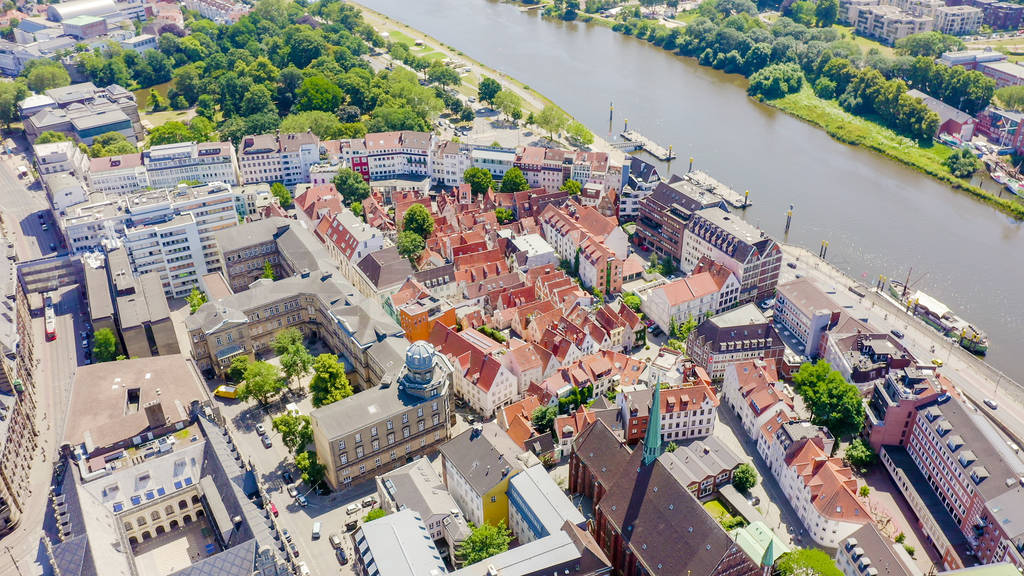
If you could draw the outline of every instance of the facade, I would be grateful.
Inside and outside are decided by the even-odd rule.
[[[38,432],[35,426],[35,401],[33,392],[16,376],[13,362],[4,357],[0,361],[0,368],[3,372],[0,384],[0,428],[0,535],[6,534],[17,526],[28,503],[29,493],[29,474],[35,453]]]
[[[740,292],[740,283],[732,272],[723,266],[713,266],[708,270],[658,286],[643,294],[641,310],[665,332],[669,332],[672,325],[680,325],[691,319],[700,322],[709,315],[717,314],[735,304]]]
[[[747,360],[730,364],[725,371],[725,376],[722,386],[722,398],[736,412],[749,439],[756,441],[762,427],[767,422],[781,409],[791,414],[794,407],[792,391],[782,383],[774,360]]]
[[[381,575],[396,576],[440,576],[448,573],[432,540],[421,516],[412,510],[402,510],[362,525],[356,531],[353,536],[357,552],[354,559],[355,573],[361,576]]]
[[[229,0],[186,0],[185,5],[188,9],[196,11],[203,17],[219,23],[232,24],[236,22],[243,16],[248,13],[251,8],[246,4]]]
[[[310,132],[301,133],[250,135],[243,138],[238,150],[238,166],[241,178],[241,183],[246,184],[279,182],[289,186],[309,181],[310,168],[320,160],[320,142],[318,137]]]
[[[891,46],[898,40],[910,35],[930,31],[935,27],[933,18],[926,16],[916,16],[897,7],[886,5],[870,5],[864,6],[850,5],[849,17],[857,34],[870,38],[876,39],[883,43]]]
[[[428,177],[432,175],[433,151],[436,141],[432,133],[407,131],[394,131],[396,132],[369,133],[364,138],[344,140],[340,141],[339,159],[361,175],[367,181],[386,180],[404,176]]]
[[[916,365],[916,360],[897,338],[887,333],[868,333],[840,334],[833,331],[826,334],[821,356],[850,383],[857,385],[862,392],[873,389],[875,383],[883,380],[890,371],[905,369]]]
[[[782,260],[782,250],[774,240],[761,230],[722,209],[711,208],[695,213],[686,228],[683,238],[681,255],[681,269],[689,273],[698,267],[703,259],[723,265],[732,272],[741,283],[737,303],[758,302],[774,296]]]
[[[666,443],[672,441],[677,443],[709,436],[713,433],[719,401],[714,391],[707,384],[696,383],[662,390],[656,396],[653,391],[657,386],[650,388],[636,388],[620,391],[616,400],[625,434],[625,439],[628,444],[633,444],[645,438],[649,424],[647,417],[652,408],[653,397],[658,396],[660,400],[659,414],[661,419],[659,427],[661,441]]]
[[[463,176],[466,170],[474,166],[470,148],[466,145],[457,142],[445,141],[434,148],[431,178],[433,184],[451,187],[456,187],[463,183]]]
[[[410,463],[376,477],[377,495],[382,509],[391,514],[407,509],[416,513],[423,519],[423,523],[434,541],[445,541],[450,549],[454,549],[467,537],[470,530],[465,520],[441,479],[438,473],[426,458],[420,458]]]
[[[59,132],[86,144],[91,144],[94,137],[107,132],[119,132],[131,142],[137,142],[144,136],[135,96],[123,87],[115,84],[100,89],[89,82],[46,90],[44,95],[31,96],[18,105],[27,136],[32,143],[42,132],[49,131]],[[4,58],[0,52],[0,63]]]
[[[500,181],[508,170],[513,167],[516,159],[516,152],[512,149],[486,148],[474,148],[470,153],[472,167],[488,170],[491,174],[494,180]]]
[[[781,359],[785,348],[773,325],[754,304],[746,304],[737,308],[718,314],[700,323],[687,339],[687,351],[691,359],[704,369],[715,382],[722,379],[728,366],[737,362],[756,359],[773,360]]]
[[[85,202],[88,196],[88,191],[82,181],[68,173],[61,173],[57,174],[48,174],[41,177],[51,208],[57,213],[62,213],[69,207]]]
[[[907,94],[919,99],[932,111],[939,115],[940,123],[936,136],[940,134],[949,134],[963,141],[969,141],[973,138],[976,121],[974,117],[920,91],[912,89],[907,91]]]
[[[963,6],[942,6],[935,11],[935,30],[942,33],[952,35],[967,35],[975,33],[983,23],[983,11],[979,8]]]
[[[516,457],[520,450],[494,422],[486,426],[478,424],[455,437],[440,447],[444,480],[446,485],[468,521],[478,525],[485,523],[496,525],[500,522],[509,525],[509,503],[508,492],[510,479],[521,472],[520,463]]]
[[[89,172],[90,160],[73,142],[65,141],[46,144],[36,144],[33,149],[37,170],[40,175],[54,174],[65,172],[77,178],[85,178]]]
[[[343,207],[336,214],[324,216],[316,227],[316,232],[338,264],[343,274],[348,277],[353,274],[353,269],[367,256],[391,246],[391,241],[379,230],[366,224],[348,209]]]
[[[821,353],[825,333],[839,322],[842,309],[806,278],[799,278],[779,286],[774,311],[774,319],[777,324],[794,335],[803,346],[799,353],[810,358],[817,358]]]
[[[106,195],[121,196],[140,191],[150,186],[148,174],[144,165],[141,152],[117,156],[89,159],[89,170],[85,174],[90,191],[102,193]]]
[[[951,0],[946,5],[953,6],[971,6],[981,9],[983,14],[983,24],[989,26],[995,30],[1017,30],[1021,25],[1022,16],[1024,16],[1024,6],[997,0]]]
[[[230,142],[183,142],[152,147],[143,153],[143,160],[151,187],[157,188],[167,188],[176,186],[182,182],[213,183],[217,182],[233,186],[238,186],[238,167],[234,149]]]
[[[618,196],[618,208],[617,216],[622,221],[628,221],[635,220],[639,214],[640,208],[640,201],[652,193],[656,185],[662,180],[655,166],[634,156],[628,156],[629,164],[623,167],[625,184]]]
[[[979,63],[976,70],[986,76],[995,80],[997,89],[1010,86],[1016,86],[1024,84],[1024,67],[1014,62],[1004,61],[995,61]]]
[[[327,468],[326,480],[333,490],[345,489],[402,466],[421,456],[432,454],[449,438],[451,409],[449,396],[452,384],[452,366],[426,342],[415,342],[406,348],[404,365],[386,374],[379,384],[345,399],[313,410],[310,415],[317,452]]]
[[[652,250],[662,260],[667,259],[676,265],[683,250],[684,231],[695,212],[706,208],[719,207],[724,210],[726,205],[721,198],[702,189],[679,177],[674,176],[669,182],[658,182],[653,191],[639,202],[635,241],[641,249]]]
[[[397,308],[399,316],[399,322],[405,332],[406,338],[412,341],[429,339],[435,323],[439,323],[453,329],[457,323],[455,309],[449,301],[431,296],[426,296],[405,303]]]

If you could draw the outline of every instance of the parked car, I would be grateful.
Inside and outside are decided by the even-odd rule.
[[[269,448],[272,447],[272,442],[269,436],[265,435],[263,436],[262,437],[262,443],[265,448]]]
[[[214,394],[215,396],[233,399],[237,398],[237,387],[230,385],[220,385],[215,389]]]
[[[345,552],[343,548],[338,548],[336,552],[339,564],[343,565],[347,564],[348,559]]]
[[[932,358],[931,363],[937,367],[942,367],[943,365],[943,361],[937,358]]]
[[[256,424],[255,429],[258,435],[263,436],[266,432],[265,427],[261,424]]]
[[[358,519],[354,519],[347,522],[346,521],[345,527],[348,532],[351,532],[355,530],[358,526]]]
[[[794,262],[787,262],[787,266],[792,269],[796,269],[797,268],[797,264]]]
[[[290,484],[294,482],[292,474],[288,471],[284,471],[282,475],[282,479],[283,479],[285,483]]]
[[[356,504],[352,504],[347,507],[346,508],[346,512],[348,515],[352,515],[359,512],[360,508],[360,506]]]
[[[903,339],[904,337],[904,333],[897,329],[893,329],[889,332],[898,339]]]
[[[42,224],[41,228],[43,231],[47,231],[48,229],[48,224],[44,224],[46,223]]]
[[[296,500],[300,506],[305,507],[308,505],[308,500],[305,495],[301,494],[296,495]]]
[[[377,502],[375,498],[371,496],[363,499],[361,503],[363,508],[369,508],[374,506]]]
[[[292,539],[291,535],[287,529],[283,529],[282,532],[282,536],[285,540],[286,541],[291,543]]]
[[[290,541],[289,545],[289,549],[290,547],[293,556],[297,558],[298,556],[299,558],[299,551],[295,543]]]
[[[312,539],[315,540],[319,539],[321,535],[321,522],[317,521],[313,523],[312,532]]]
[[[332,547],[339,549],[342,547],[342,543],[341,536],[336,533],[329,535],[329,541]]]
[[[276,506],[273,502],[270,502],[268,507],[273,516],[277,517],[279,516],[279,512]]]
[[[998,406],[997,402],[991,399],[987,398],[986,397],[983,401],[985,405],[991,409],[991,410],[995,410],[999,407]]]
[[[287,492],[290,497],[295,498],[298,494],[298,492],[295,486],[288,486],[287,488]]]

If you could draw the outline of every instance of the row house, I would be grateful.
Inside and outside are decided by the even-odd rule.
[[[723,380],[727,367],[737,362],[756,359],[773,360],[781,360],[786,347],[772,324],[755,304],[749,303],[716,315],[700,323],[688,336],[686,344],[687,353],[694,362],[705,369],[709,376],[716,381]]]
[[[437,143],[434,135],[426,132],[402,131],[370,133],[359,139],[342,140],[339,157],[367,181],[385,180],[403,176],[433,177],[433,151]]]
[[[599,186],[603,191],[614,190],[619,191],[622,187],[622,167],[611,165],[607,152],[570,151],[552,148],[525,146],[517,151],[513,165],[521,170],[531,188],[542,188],[550,193],[557,190],[568,180],[573,180],[583,185],[593,184]]]
[[[750,439],[756,441],[762,426],[780,409],[793,414],[794,404],[792,392],[781,380],[774,360],[746,360],[729,365],[726,369],[722,387],[722,398],[739,416],[742,427]]]
[[[142,190],[150,186],[146,168],[143,164],[143,157],[141,153],[132,153],[116,156],[89,159],[89,168],[84,174],[90,191],[111,195],[121,196]]]
[[[312,184],[308,186],[296,186],[296,194],[293,201],[299,218],[311,229],[315,229],[321,222],[323,217],[332,215],[342,211],[344,205],[342,196],[331,182],[327,184]]]
[[[587,236],[579,247],[579,274],[582,284],[589,289],[599,291],[601,295],[619,294],[622,290],[622,260],[616,257],[615,253],[602,243]]]
[[[461,398],[473,409],[488,419],[502,408],[511,404],[519,399],[517,377],[498,360],[497,356],[508,349],[475,329],[458,332],[441,323],[434,323],[429,340],[438,351],[448,357],[455,368],[454,391],[457,397]]]
[[[242,183],[279,182],[287,186],[291,186],[308,181],[311,167],[320,161],[320,142],[318,137],[311,132],[299,133],[250,135],[243,138],[238,150],[238,162]]]
[[[706,316],[716,314],[730,307],[736,302],[740,289],[740,284],[733,272],[722,266],[713,266],[708,269],[683,278],[659,285],[643,293],[642,298],[641,310],[664,331],[668,333],[672,325],[680,325],[691,319],[701,322]]]
[[[660,390],[660,433],[662,442],[679,442],[708,437],[713,433],[719,401],[717,395],[706,383],[694,381],[685,383],[678,387]],[[648,415],[650,411],[654,388],[660,389],[660,383],[654,383],[651,387],[627,386],[618,394],[616,401],[624,431],[625,440],[629,445],[638,442],[645,437],[649,423]]]
[[[604,216],[592,207],[580,207],[570,202],[560,206],[548,205],[537,218],[542,234],[547,242],[553,246],[562,258],[571,261],[583,246],[585,239],[589,237],[593,242],[601,244],[611,251],[618,260],[624,260],[628,255],[628,238],[615,219]]]
[[[463,183],[463,174],[473,165],[469,147],[460,143],[451,141],[446,141],[436,146],[433,151],[433,164],[431,174],[431,181],[433,185],[452,186],[458,186]]]
[[[616,351],[626,352],[630,351],[646,342],[646,328],[639,316],[620,299],[617,307],[606,303],[594,314],[594,320],[609,334],[609,348]]]
[[[723,209],[710,208],[695,213],[685,228],[680,256],[682,270],[688,273],[695,270],[704,258],[723,265],[735,275],[740,283],[739,303],[758,302],[774,296],[782,261],[781,247],[763,231]]]
[[[563,365],[541,383],[540,387],[547,391],[551,398],[565,397],[573,388],[580,389],[591,387],[593,397],[603,396],[607,391],[636,385],[642,373],[644,365],[641,361],[620,353],[607,350],[602,350],[595,353],[586,355],[574,362]]]
[[[352,274],[351,269],[356,266],[369,255],[388,247],[392,244],[381,231],[367,225],[347,208],[342,208],[333,214],[324,215],[315,229],[315,234],[325,245],[344,275],[348,276]]]

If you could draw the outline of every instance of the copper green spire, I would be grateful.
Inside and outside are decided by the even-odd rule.
[[[661,434],[660,411],[660,395],[661,383],[659,377],[652,394],[651,405],[646,433],[644,441],[643,464],[648,466],[657,459],[661,452]]]

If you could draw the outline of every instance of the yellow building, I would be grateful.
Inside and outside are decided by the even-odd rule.
[[[501,522],[509,526],[508,498],[507,493],[509,480],[532,462],[523,462],[522,458],[536,459],[532,454],[523,452],[494,421],[483,425],[479,424],[452,439],[440,448],[443,459],[444,480],[452,496],[463,512],[467,520],[476,524],[486,523],[496,525]]]

